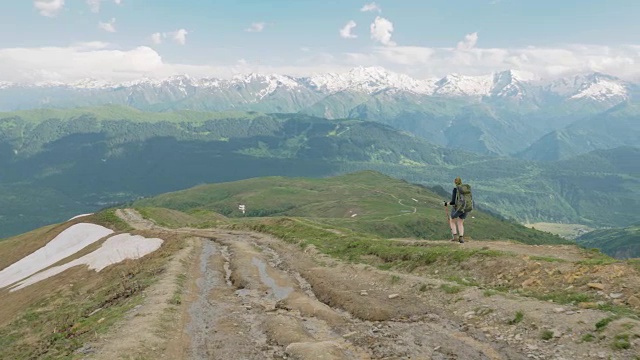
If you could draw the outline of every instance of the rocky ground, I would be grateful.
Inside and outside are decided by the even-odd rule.
[[[95,344],[96,357],[125,358],[216,359],[640,359],[640,322],[628,317],[616,318],[596,332],[596,323],[611,317],[610,313],[578,306],[564,306],[514,294],[489,291],[478,285],[461,286],[444,280],[431,269],[418,269],[411,273],[385,271],[366,265],[346,263],[323,255],[310,246],[304,249],[262,234],[241,231],[188,229],[170,230],[158,227],[130,209],[118,213],[135,227],[163,232],[174,231],[194,239],[182,258],[185,283],[183,301],[173,309],[146,312],[145,307],[158,303],[158,296],[170,296],[150,293],[148,300],[138,311],[157,321],[156,329],[166,340],[142,352],[134,337],[145,337],[150,328],[136,327],[129,318],[103,344]],[[552,247],[530,247],[508,243],[471,243],[463,246],[499,247],[515,253],[562,257],[566,261],[576,261],[581,254]],[[117,341],[119,334],[127,334],[131,349],[109,345]],[[525,272],[540,274],[540,283],[544,281],[546,268],[541,265]],[[502,279],[516,278],[520,275],[502,269]],[[619,295],[629,298],[629,289]]]

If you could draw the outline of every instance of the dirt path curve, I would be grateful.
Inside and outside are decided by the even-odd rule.
[[[179,359],[511,359],[597,359],[601,358],[632,359],[629,354],[578,340],[582,334],[589,332],[606,314],[595,310],[561,309],[555,304],[507,294],[487,296],[481,288],[469,286],[454,292],[446,290],[453,285],[434,278],[380,270],[364,265],[344,263],[317,252],[313,247],[302,248],[262,234],[216,229],[163,229],[144,219],[132,209],[117,212],[134,227],[174,232],[199,239],[198,253],[190,265],[187,293],[181,310],[182,321],[164,352],[164,358]],[[524,314],[524,320],[513,323],[512,319],[518,310]],[[551,340],[542,340],[540,333],[545,330],[553,334]]]

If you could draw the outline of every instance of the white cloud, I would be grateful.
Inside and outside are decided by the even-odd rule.
[[[86,0],[87,5],[89,6],[91,11],[95,13],[99,13],[100,11],[102,1],[103,2],[108,0]],[[114,0],[115,5],[120,5],[122,4],[122,0]]]
[[[56,16],[59,11],[64,7],[64,0],[34,0],[34,6],[39,12],[43,16],[52,17]]]
[[[365,4],[360,10],[360,11],[365,12],[372,12],[377,11],[379,14],[382,10],[375,2],[371,2],[373,3]]]
[[[212,63],[205,65],[167,63],[156,50],[146,46],[126,49],[121,49],[112,44],[95,41],[75,44],[65,47],[17,48],[0,49],[0,81],[25,82],[30,83],[46,81],[71,82],[86,78],[93,78],[115,82],[139,79],[143,77],[160,78],[178,74],[186,74],[196,77],[204,76],[226,78],[238,73],[276,73],[301,76],[325,72],[340,72],[355,66],[379,66],[418,78],[439,77],[455,72],[465,75],[479,75],[509,69],[524,71],[546,78],[569,75],[574,73],[598,71],[630,80],[640,80],[640,47],[636,45],[616,46],[573,45],[562,47],[474,48],[462,51],[453,46],[446,48],[407,46],[376,46],[369,52],[331,54],[310,49],[296,53],[298,57],[287,60],[281,59],[277,63],[247,58],[229,63]],[[156,33],[160,41],[173,41],[173,36],[168,33]]]
[[[189,32],[185,29],[181,29],[171,32],[165,32],[161,33],[159,32],[153,33],[150,37],[152,43],[157,45],[162,43],[164,39],[169,38],[173,39],[177,43],[181,45],[186,45],[186,37]]]
[[[115,33],[116,32],[115,25],[116,20],[117,19],[113,18],[108,22],[99,22],[99,28],[103,30],[111,33]]]
[[[267,23],[261,22],[257,23],[252,23],[250,27],[244,30],[247,32],[262,32],[265,28]]]
[[[352,31],[357,25],[355,21],[351,20],[339,31],[341,37],[346,39],[350,39],[357,38],[357,35],[353,34]]]
[[[458,50],[469,50],[475,47],[477,43],[478,39],[478,34],[479,33],[475,32],[466,35],[463,41],[458,42],[457,47]]]
[[[462,51],[457,48],[440,48],[401,46],[392,47],[386,46],[376,47],[372,53],[353,53],[346,56],[348,63],[355,65],[381,66],[418,77],[439,77],[452,73],[458,73],[466,75],[479,75],[511,69],[529,72],[545,78],[550,78],[584,72],[602,72],[623,78],[640,80],[640,53],[632,46],[620,46],[616,47],[581,45],[573,45],[562,48],[541,47],[503,48],[468,48]]]
[[[186,37],[189,32],[187,30],[183,29],[180,29],[176,31],[172,33],[171,32],[172,37],[177,43],[181,45],[185,45],[186,43]]]
[[[151,35],[151,41],[155,44],[161,44],[163,40],[163,38],[166,38],[166,35],[158,32]]]
[[[392,34],[394,30],[393,23],[387,19],[377,16],[373,23],[370,26],[371,38],[379,42],[384,45],[391,46],[397,45],[391,40]]]

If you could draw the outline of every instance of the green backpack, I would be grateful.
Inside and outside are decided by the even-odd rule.
[[[473,211],[473,199],[470,185],[466,184],[462,184],[457,187],[457,191],[456,196],[455,207],[456,211],[467,213]]]

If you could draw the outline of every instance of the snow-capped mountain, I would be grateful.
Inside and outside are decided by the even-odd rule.
[[[457,74],[452,74],[444,77],[436,82],[436,88],[433,95],[448,96],[485,96],[489,94],[492,87],[492,75],[480,76],[465,76]]]
[[[420,103],[430,96],[445,101],[458,98],[463,102],[506,101],[512,105],[525,105],[520,111],[531,111],[545,106],[545,102],[552,101],[555,107],[559,102],[594,102],[606,106],[612,106],[636,96],[640,87],[604,74],[583,74],[546,82],[528,73],[512,70],[477,76],[451,74],[439,79],[418,79],[402,74],[392,72],[380,67],[356,67],[345,73],[327,73],[304,77],[295,77],[278,74],[255,74],[237,75],[229,79],[199,78],[183,75],[159,79],[142,79],[121,83],[115,83],[94,79],[88,79],[71,83],[51,82],[32,84],[18,84],[0,81],[0,111],[7,111],[45,106],[56,107],[89,106],[104,104],[122,104],[146,110],[159,110],[186,109],[215,111],[230,110],[247,110],[273,112],[296,112],[305,110],[332,98],[329,104],[322,104],[322,108],[337,117],[350,115],[349,111],[370,97],[382,92],[391,97],[398,96],[398,102],[413,98]],[[377,101],[385,102],[389,97]]]
[[[309,91],[326,95],[342,92],[350,92],[370,94],[391,90],[430,96],[451,97],[489,97],[522,99],[527,96],[535,89],[568,99],[588,98],[594,101],[624,100],[629,98],[629,84],[617,78],[599,73],[578,75],[555,80],[545,83],[530,73],[513,70],[478,76],[469,76],[458,74],[451,74],[439,79],[416,79],[409,76],[388,71],[380,67],[357,67],[345,73],[330,73],[314,75],[309,77],[294,77],[277,74],[257,74],[237,75],[229,79],[205,78],[194,78],[186,75],[174,76],[164,79],[142,79],[121,83],[115,83],[94,79],[87,79],[71,83],[51,82],[26,85],[0,81],[0,89],[23,88],[66,88],[72,90],[86,90],[97,91],[101,90],[154,91],[189,96],[201,91],[212,92],[238,91],[247,92],[259,101],[279,90],[286,91]]]
[[[398,90],[412,92],[420,94],[434,94],[436,79],[419,80],[414,79],[406,75],[389,72],[380,67],[357,67],[344,74],[331,73],[313,76],[303,80],[301,81],[322,92],[333,93],[344,91],[359,91],[367,93],[372,93],[384,90]]]
[[[629,88],[629,84],[615,77],[599,73],[582,74],[571,77],[559,79],[554,81],[546,87],[547,90],[564,98],[577,99],[590,99],[596,101],[620,101],[629,99],[630,95]]]

